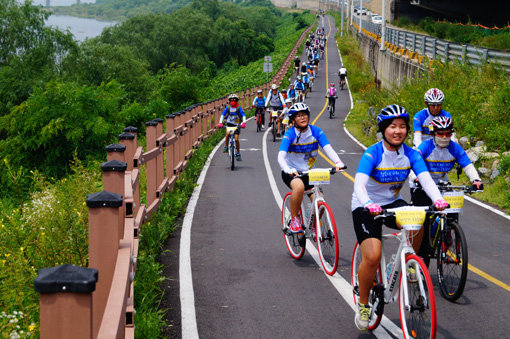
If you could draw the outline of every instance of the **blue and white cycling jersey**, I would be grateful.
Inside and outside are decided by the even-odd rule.
[[[265,107],[266,97],[264,96],[261,98],[259,98],[258,96],[254,98],[252,105],[256,106],[257,107]]]
[[[448,147],[444,148],[436,147],[432,138],[421,143],[417,150],[421,154],[430,173],[432,178],[436,184],[441,180],[448,180],[448,176],[447,174],[454,166],[457,161],[462,168],[464,168],[472,163],[471,162],[466,153],[458,143],[451,141]]]
[[[279,151],[287,152],[286,161],[289,167],[297,170],[298,171],[306,171],[313,168],[317,158],[319,145],[323,148],[330,143],[323,131],[318,126],[308,125],[309,127],[305,132],[301,133],[293,127],[288,130],[283,137],[280,146]]]
[[[389,204],[399,199],[403,199],[400,193],[404,183],[412,169],[417,175],[428,170],[423,159],[417,151],[404,144],[400,148],[399,152],[387,150],[383,145],[383,140],[373,145],[366,150],[363,155],[358,166],[357,173],[364,173],[370,177],[365,187],[369,197],[373,202],[382,206]],[[351,205],[352,211],[364,205],[359,201],[355,193],[353,193]]]
[[[294,86],[295,90],[304,90],[304,86],[303,82],[301,82],[295,81]]]
[[[242,118],[245,118],[245,114],[241,107],[233,108],[229,106],[228,104],[222,113],[222,116],[220,121],[221,123],[225,117],[227,119],[225,123],[233,124],[237,124],[245,119]]]
[[[422,133],[422,142],[426,140],[431,138],[431,131],[430,124],[433,118],[441,116],[452,118],[450,113],[444,110],[441,110],[440,115],[434,116],[429,112],[428,108],[425,108],[415,114],[413,121],[413,133],[418,131]]]

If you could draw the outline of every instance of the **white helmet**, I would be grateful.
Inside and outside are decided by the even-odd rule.
[[[278,86],[276,84],[272,84],[271,88],[272,90],[277,89],[278,89]]]
[[[425,93],[424,97],[424,101],[428,104],[441,103],[443,102],[445,98],[444,93],[440,90],[436,88],[431,88]]]

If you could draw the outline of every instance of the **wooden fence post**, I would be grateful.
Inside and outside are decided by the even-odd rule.
[[[123,133],[118,135],[119,143],[125,146],[126,146],[125,156],[125,160],[123,161],[127,163],[127,170],[130,171],[133,169],[133,159],[137,146],[136,135],[130,132],[125,132]]]
[[[170,180],[175,175],[174,170],[177,163],[175,157],[175,145],[176,141],[172,141],[167,148],[166,157],[166,177]],[[166,117],[166,130],[168,141],[173,140],[173,138],[177,138],[174,131],[175,125],[175,114],[167,114]]]
[[[155,160],[151,160],[146,163],[146,179],[147,179],[146,189],[147,197],[146,195],[147,206],[151,206],[156,198],[157,182],[157,164]],[[156,141],[157,137],[156,135],[158,122],[152,120],[147,122],[146,123],[146,151],[148,152],[156,147]]]
[[[127,146],[116,143],[109,145],[105,147],[107,154],[107,161],[116,160],[121,162],[125,162],[125,155],[126,147]]]
[[[97,269],[98,273],[101,278],[96,285],[96,291],[92,294],[93,302],[93,337],[95,338],[97,335],[106,304],[112,280],[116,262],[119,243],[118,237],[119,231],[118,232],[120,212],[119,209],[122,205],[122,195],[106,191],[101,191],[96,193],[88,195],[86,201],[89,211],[89,266]]]
[[[98,271],[95,269],[76,266],[67,264],[55,267],[39,269],[37,276],[34,281],[35,290],[40,293],[40,338],[45,339],[49,338],[56,339],[63,339],[67,338],[80,339],[89,339],[93,338],[92,326],[93,322],[92,297],[92,293],[95,289],[98,278]]]
[[[124,175],[128,165],[124,162],[120,162],[116,160],[112,160],[101,164],[101,169],[103,173],[103,190],[121,195],[124,195]],[[125,200],[123,199],[122,207],[121,205],[120,209],[120,213],[121,217],[119,218],[118,239],[119,240],[123,239],[124,235],[124,219],[126,216],[126,211]]]
[[[155,158],[156,164],[156,190],[161,185],[165,177],[164,172],[164,154],[162,152]],[[153,120],[157,123],[156,130],[156,138],[160,138],[163,133],[163,122],[164,120],[160,118],[157,118]],[[163,145],[158,145],[160,146],[163,152],[164,151],[164,149]]]

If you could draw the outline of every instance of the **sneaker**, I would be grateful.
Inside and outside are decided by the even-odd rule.
[[[409,282],[413,283],[417,282],[416,270],[411,266],[409,266],[407,270],[407,278]]]
[[[241,154],[240,153],[236,153],[235,157],[236,155],[236,160],[238,161],[242,161]]]
[[[289,227],[291,233],[303,233],[303,230],[300,222],[298,217],[294,217],[291,221]]]
[[[261,125],[261,130],[265,130],[265,129],[264,125]]]
[[[228,153],[228,147],[225,146],[223,149],[223,153]]]
[[[359,303],[358,304],[358,309],[356,310],[355,319],[355,323],[359,330],[365,331],[368,329],[370,312],[370,306]]]
[[[277,137],[281,137],[281,133],[277,133]]]

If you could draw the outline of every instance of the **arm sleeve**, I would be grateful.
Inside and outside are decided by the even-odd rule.
[[[422,130],[422,124],[420,119],[419,118],[419,113],[417,113],[414,118],[413,121],[413,130],[414,132],[418,132],[418,130],[421,134]]]
[[[422,141],[422,133],[419,131],[415,131],[414,134],[413,144],[416,149],[421,143]]]
[[[463,169],[466,175],[467,175],[471,182],[472,182],[475,180],[481,180],[476,169],[473,164],[470,164],[463,168]]]
[[[329,159],[331,159],[334,163],[340,167],[343,167],[344,165],[344,164],[340,159],[338,155],[330,144],[329,144],[324,147],[323,148],[325,152]]]
[[[246,116],[242,108],[240,107],[239,106],[239,111],[241,115],[242,118],[242,122],[245,123],[246,121]]]
[[[419,180],[419,181],[427,195],[431,198],[432,202],[434,202],[437,200],[442,198],[441,194],[439,190],[431,177],[429,172],[427,171],[421,173],[417,176]]]
[[[283,151],[280,150],[278,154],[278,162],[280,166],[280,167],[285,173],[289,173],[291,169],[288,165],[286,161],[286,158],[287,152]]]
[[[252,103],[252,106],[255,106],[257,101],[258,97],[255,97]]]
[[[366,184],[368,183],[369,177],[367,174],[358,172],[355,176],[354,185],[354,193],[359,202],[364,206],[370,201],[367,190],[366,189]]]
[[[270,101],[271,95],[271,93],[269,93],[266,99],[265,106],[268,107]]]

